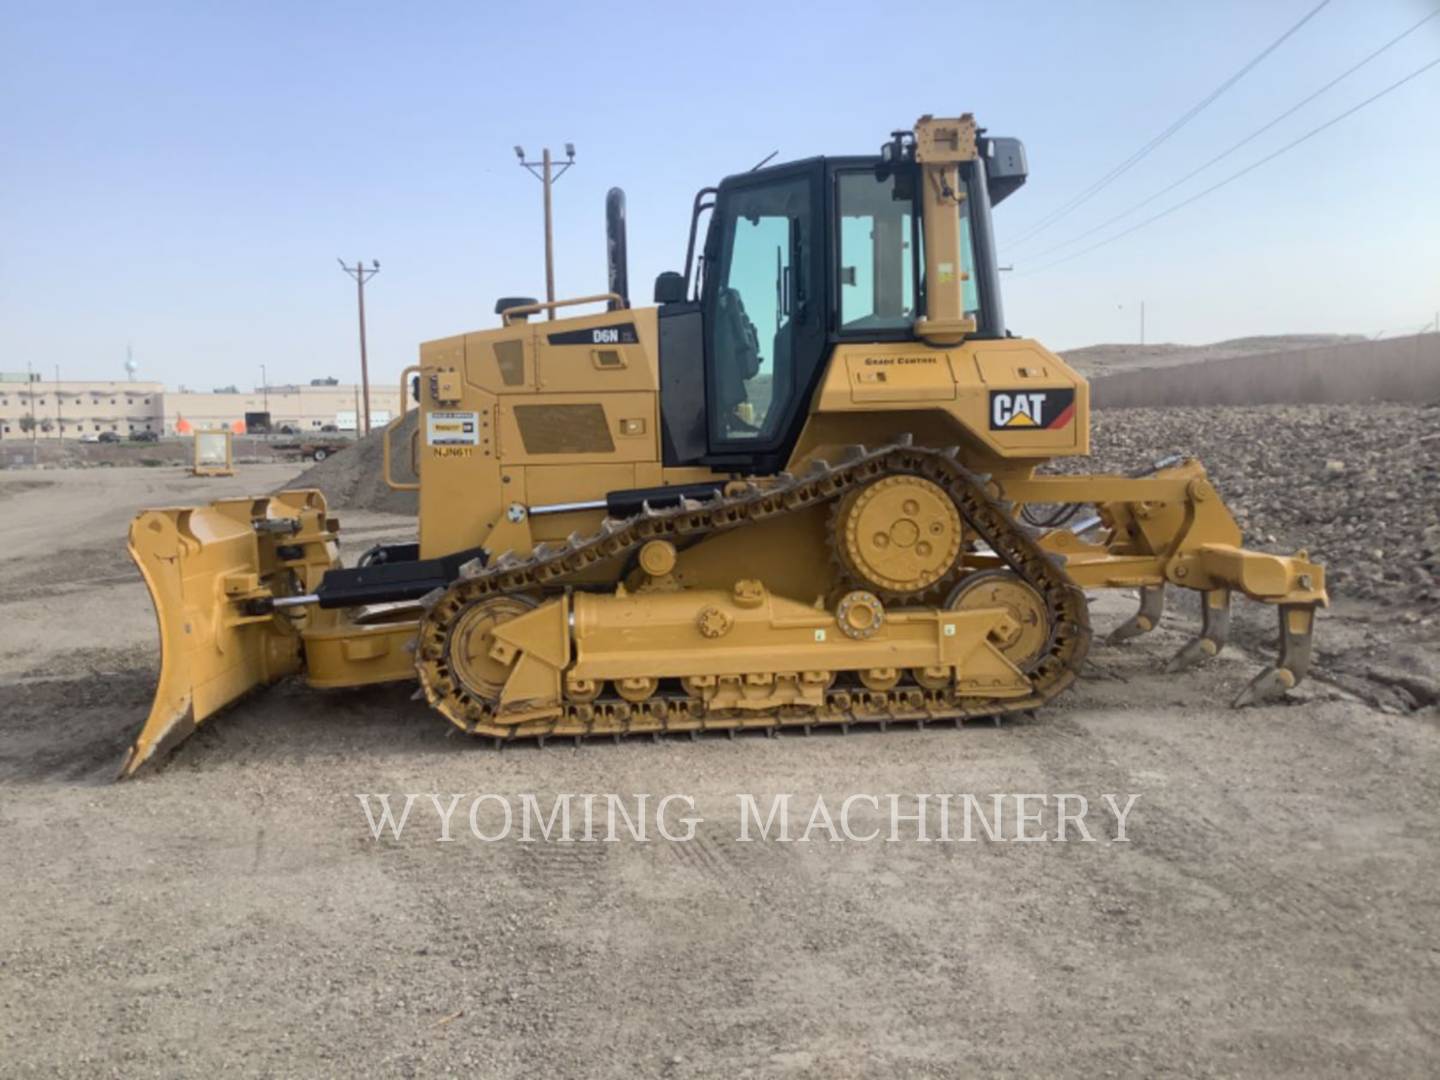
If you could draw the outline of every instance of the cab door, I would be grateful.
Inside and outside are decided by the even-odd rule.
[[[731,178],[721,186],[707,243],[704,297],[709,454],[715,464],[757,469],[778,468],[796,437],[827,345],[823,266],[827,263],[822,160]]]

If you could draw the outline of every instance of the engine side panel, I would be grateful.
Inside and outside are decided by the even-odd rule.
[[[654,309],[628,309],[551,321],[537,320],[427,343],[421,346],[420,409],[417,455],[420,475],[420,537],[422,558],[482,546],[494,551],[526,551],[551,531],[547,526],[574,528],[574,514],[533,524],[523,510],[533,503],[580,501],[601,498],[611,489],[661,483],[656,314]]]
[[[800,459],[827,441],[820,433],[828,427],[823,418],[858,414],[933,413],[945,422],[937,430],[993,459],[1034,461],[1089,453],[1089,387],[1085,379],[1056,355],[1032,340],[1017,339],[969,340],[951,347],[934,347],[921,343],[841,344],[835,348],[812,406],[810,421],[795,451]],[[926,433],[914,431],[916,439],[925,441]]]

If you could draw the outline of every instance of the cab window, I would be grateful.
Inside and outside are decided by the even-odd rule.
[[[980,306],[973,233],[970,216],[965,210],[971,200],[967,200],[960,212],[960,248],[962,269],[965,275],[962,285],[962,303],[965,315],[980,320]]]
[[[839,319],[841,331],[909,329],[917,317],[915,272],[917,236],[912,198],[897,198],[895,175],[878,180],[873,170],[841,172],[836,180],[839,217]]]

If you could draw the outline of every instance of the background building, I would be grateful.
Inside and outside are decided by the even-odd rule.
[[[323,379],[312,385],[291,385],[257,388],[251,392],[166,390],[161,383],[132,381],[57,381],[0,372],[0,440],[74,438],[112,432],[125,437],[150,430],[162,436],[186,435],[198,428],[227,427],[238,432],[247,431],[247,419],[268,411],[274,433],[287,427],[297,433],[313,433],[329,427],[355,433],[361,408],[360,388]],[[371,428],[387,423],[399,410],[399,387],[371,385]]]
[[[288,428],[300,433],[315,432],[331,426],[343,431],[355,432],[361,408],[361,395],[357,385],[321,384],[273,386],[246,393],[185,391],[165,392],[162,396],[161,429],[166,435],[183,434],[198,428],[244,425],[247,414],[270,413],[272,432]],[[378,387],[372,384],[370,393],[372,429],[388,422],[399,410],[399,388],[394,386]]]
[[[163,385],[157,382],[105,381],[31,381],[24,373],[17,375],[0,374],[0,439],[31,438],[32,423],[35,438],[77,437],[112,432],[125,436],[142,431],[161,431]]]

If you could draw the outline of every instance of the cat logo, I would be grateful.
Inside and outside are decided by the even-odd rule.
[[[1074,389],[1052,389],[1041,391],[990,391],[990,430],[1039,429],[1056,429],[1066,427],[1074,417]]]

